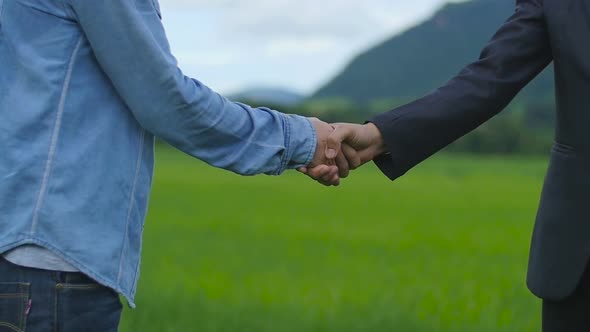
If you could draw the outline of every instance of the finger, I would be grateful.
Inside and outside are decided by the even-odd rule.
[[[358,154],[360,158],[361,162],[361,164],[363,164],[372,160],[377,156],[380,155],[373,148],[369,148],[359,152]]]
[[[326,147],[326,159],[335,159],[338,153],[341,149],[341,143],[345,141],[354,137],[354,131],[351,126],[345,125],[338,125],[332,133],[328,137]]]
[[[301,167],[296,170],[301,173],[307,174],[308,170],[307,167]]]
[[[318,180],[319,183],[327,187],[332,186],[332,183],[328,182],[330,181]]]
[[[340,184],[340,178],[338,174],[334,174],[333,176],[328,179],[330,180],[323,180],[324,184],[325,182],[327,186],[339,186]]]
[[[331,182],[334,187],[335,186],[339,186],[340,184],[340,177],[338,176],[336,176],[331,179]]]
[[[338,167],[334,166],[328,166],[328,171],[324,172],[321,178],[324,181],[330,183],[333,177],[338,175]]]
[[[337,175],[335,176],[329,180],[324,180],[318,181],[325,186],[339,186],[340,184],[340,179]]]
[[[339,180],[338,173],[338,168],[335,166],[324,166],[326,167],[322,170],[323,172],[322,176],[321,176],[317,181],[325,186],[332,186],[336,184]]]
[[[346,144],[342,144],[341,149],[342,147],[342,153],[347,160],[350,170],[354,170],[361,166],[362,162],[361,158],[360,153],[348,145]]]
[[[349,173],[349,165],[348,161],[342,152],[339,152],[336,158],[336,164],[338,168],[339,172],[339,176],[340,178],[344,178],[348,177]]]
[[[331,174],[332,171],[330,167],[325,165],[321,165],[316,167],[308,169],[307,173],[306,174],[313,179],[318,181],[321,180]]]

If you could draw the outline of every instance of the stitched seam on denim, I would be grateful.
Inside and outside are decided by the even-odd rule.
[[[25,332],[27,329],[27,323],[28,313],[25,313],[26,310],[30,310],[28,302],[31,299],[27,299],[27,300],[23,305],[24,308],[22,312],[23,312],[22,317],[22,324],[23,332]]]
[[[24,332],[25,311],[25,307],[27,300],[27,298],[26,297],[22,297],[20,301],[18,301],[20,306],[19,315],[20,313],[20,323],[19,321],[20,326]]]
[[[62,289],[76,289],[83,290],[92,289],[96,289],[100,288],[100,285],[96,284],[79,284],[81,285],[69,284],[60,283],[56,284],[56,286]]]
[[[30,283],[16,282],[0,282],[0,286],[16,286],[20,289],[22,289],[24,287],[30,287]],[[19,292],[17,293],[12,293],[15,294],[21,294],[26,295],[29,293],[25,293]]]
[[[24,307],[23,303],[24,298],[21,298],[21,301],[18,301],[19,305],[19,318],[20,318],[18,323],[21,329],[23,326],[23,325]]]
[[[139,145],[139,150],[136,162],[136,166],[133,184],[130,196],[130,198],[126,221],[125,230],[121,252],[120,257],[120,262],[118,274],[117,282],[120,283],[122,276],[123,265],[124,259],[124,253],[127,246],[128,240],[128,232],[131,216],[132,209],[134,204],[135,195],[139,174],[141,167],[141,163],[143,155],[143,148],[145,137],[145,130],[141,130],[140,140]]]
[[[0,322],[0,326],[4,326],[14,330],[14,331],[21,332],[25,332],[16,326],[12,324],[4,322]]]
[[[40,190],[34,210],[30,234],[34,234],[38,223],[39,213],[47,193],[49,177],[51,173],[56,151],[62,119],[65,108],[65,101],[71,80],[76,58],[82,44],[82,35],[78,40],[78,41],[71,55],[62,90],[58,107],[58,111],[53,131],[44,173]]]
[[[305,162],[306,162],[306,166],[307,166],[313,162],[313,158],[317,149],[318,144],[317,135],[315,128],[309,119],[304,119],[306,120],[310,128],[312,135],[312,139],[313,145],[311,149],[310,150]]]
[[[280,163],[279,167],[274,174],[277,175],[281,174],[286,168],[291,159],[292,151],[290,151],[290,123],[286,115],[278,113],[279,117],[282,122],[282,126],[284,131],[284,138],[285,150]]]
[[[27,297],[28,294],[24,293],[9,293],[7,294],[0,294],[0,298],[23,298]]]
[[[138,276],[140,268],[141,262],[141,254],[140,257],[137,261],[132,281],[131,292],[131,293],[135,293],[138,281]],[[142,228],[139,240],[140,250],[142,247],[143,229]],[[147,211],[145,211],[144,214],[145,215]],[[147,210],[147,205],[146,208]]]
[[[135,269],[135,273],[133,277],[133,282],[131,290],[131,294],[135,294],[137,288],[139,271],[140,271],[141,259],[138,259],[137,265]],[[143,248],[142,242],[143,242],[143,229],[145,225],[145,220],[142,225],[141,234],[140,239],[139,237],[140,248]],[[149,204],[149,195],[148,200],[145,205],[143,213],[144,217],[147,213],[147,211]],[[152,146],[151,148],[152,152],[152,156],[155,156],[155,140],[154,142],[152,138]],[[152,167],[151,172],[151,177],[149,178],[153,179],[154,175],[154,171],[155,167]],[[155,164],[155,159],[154,162]]]
[[[57,310],[58,302],[58,298],[57,300],[58,294],[58,289],[57,285],[56,286],[53,290],[54,290],[54,315],[53,320],[54,332],[57,332],[58,330]]]

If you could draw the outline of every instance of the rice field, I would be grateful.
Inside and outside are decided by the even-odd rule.
[[[293,171],[279,177],[242,177],[213,168],[166,147],[159,147],[155,180],[148,219],[145,227],[142,273],[138,289],[137,310],[124,310],[121,331],[233,331],[274,332],[309,331],[396,331],[485,332],[516,331],[540,331],[540,301],[529,293],[525,285],[528,250],[533,223],[547,161],[543,159],[517,159],[448,155],[437,156],[421,165],[396,182],[390,182],[371,164],[357,171],[338,188],[324,188]]]

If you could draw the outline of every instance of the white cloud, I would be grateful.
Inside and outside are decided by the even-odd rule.
[[[359,36],[371,35],[400,25],[399,20],[405,24],[409,21],[415,21],[418,15],[429,13],[433,7],[445,0],[415,0],[411,1],[373,0],[358,1],[354,0],[271,0],[160,0],[163,7],[167,8],[200,11],[204,10],[208,11],[212,10],[221,13],[218,23],[221,29],[228,35],[234,36],[262,38],[272,36],[319,36],[350,39]]]
[[[294,87],[300,91],[311,92],[333,75],[357,54],[431,14],[444,0],[320,0],[160,0],[164,16],[164,22],[173,48],[181,66],[190,68],[190,73],[196,73],[220,87],[271,84]]]

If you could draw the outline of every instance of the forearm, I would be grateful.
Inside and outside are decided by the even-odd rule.
[[[239,103],[232,102],[214,92],[196,80],[191,80],[184,90],[180,90],[166,102],[159,100],[152,101],[158,111],[150,112],[141,112],[142,125],[177,148],[214,166],[232,171],[244,175],[252,175],[262,173],[277,175],[288,169],[292,169],[310,164],[316,147],[316,140],[314,128],[306,118],[294,115],[288,115],[265,108],[255,108]],[[178,108],[168,106],[179,104]]]

